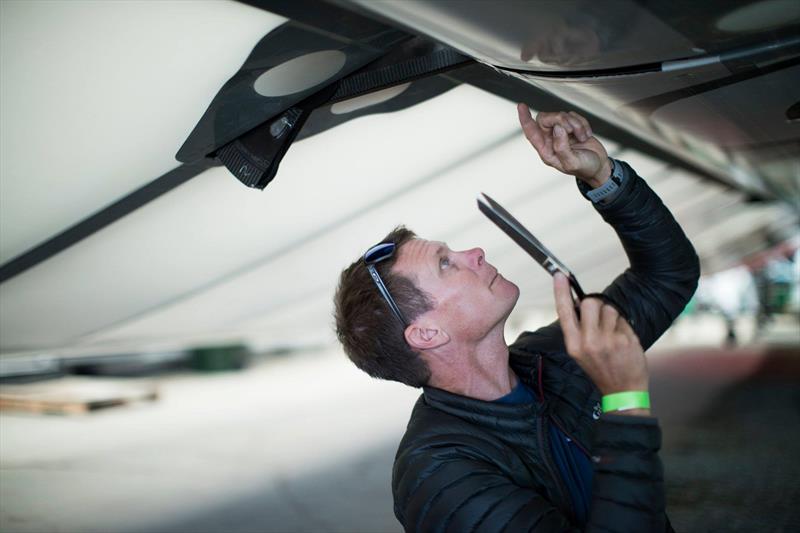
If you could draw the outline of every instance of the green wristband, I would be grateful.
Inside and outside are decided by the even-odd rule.
[[[650,409],[650,402],[649,393],[646,391],[625,391],[606,395],[602,397],[602,412],[629,410],[632,409]]]

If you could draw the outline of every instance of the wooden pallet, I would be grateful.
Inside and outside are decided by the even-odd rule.
[[[97,378],[73,377],[72,376],[35,383],[6,385],[0,386],[0,410],[9,410],[48,414],[72,415],[83,414],[100,409],[129,404],[142,401],[154,401],[158,399],[158,391],[154,384],[137,381]]]

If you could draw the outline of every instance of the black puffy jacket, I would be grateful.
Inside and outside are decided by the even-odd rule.
[[[651,532],[672,531],[665,514],[662,467],[658,454],[662,439],[656,418],[600,414],[600,392],[566,352],[560,327],[556,323],[521,335],[510,347],[510,364],[520,379],[538,393],[539,403],[516,405],[499,404],[465,397],[434,388],[426,388],[415,406],[395,459],[392,482],[396,515],[407,531],[473,531],[542,532],[579,530],[571,509],[570,498],[550,453],[547,424],[555,424],[591,455],[594,465],[591,507],[586,531]],[[643,347],[647,349],[681,312],[696,288],[700,265],[692,246],[662,201],[629,166],[622,164],[627,174],[620,193],[608,206],[594,205],[619,236],[632,266],[603,291],[622,306],[631,319]]]

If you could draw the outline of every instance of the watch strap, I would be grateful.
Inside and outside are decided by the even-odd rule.
[[[624,171],[621,165],[612,158],[608,158],[611,164],[612,170],[610,178],[601,186],[586,192],[586,196],[594,203],[598,203],[609,200],[619,189],[622,184],[622,181],[624,177]]]

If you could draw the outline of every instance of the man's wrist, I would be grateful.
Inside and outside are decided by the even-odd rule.
[[[612,161],[606,157],[599,171],[591,178],[584,180],[587,185],[593,189],[596,189],[603,186],[611,177],[613,170]]]
[[[611,168],[610,177],[600,186],[590,190],[588,185],[584,182],[579,182],[579,188],[582,187],[583,194],[595,204],[606,205],[614,201],[621,192],[625,179],[625,172],[622,165],[614,159],[608,158],[608,162]]]
[[[604,393],[601,399],[602,407],[602,412],[607,413],[624,414],[630,411],[648,411],[645,416],[649,416],[650,402],[649,392],[646,386],[638,387],[620,391],[621,392]]]
[[[630,410],[617,411],[613,411],[608,414],[628,416],[651,416],[651,413],[650,409],[628,409]]]

